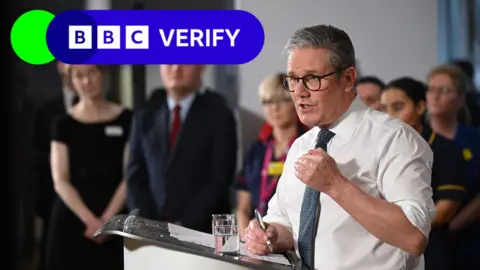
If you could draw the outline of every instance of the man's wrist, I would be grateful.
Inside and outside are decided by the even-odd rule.
[[[342,176],[339,176],[339,177],[334,183],[325,193],[334,200],[337,201],[342,200],[343,196],[344,197],[348,190],[352,185],[352,183]]]

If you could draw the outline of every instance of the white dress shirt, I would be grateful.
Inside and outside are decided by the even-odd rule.
[[[431,174],[433,154],[427,142],[413,129],[402,121],[367,107],[357,95],[347,113],[329,129],[336,134],[327,146],[327,152],[335,159],[342,174],[362,190],[372,196],[399,205],[412,224],[428,237],[435,212],[435,207],[432,199]],[[332,199],[327,194],[321,194],[320,199],[321,207],[317,235],[315,241],[315,268],[333,270],[417,270],[424,269],[423,256],[415,257],[402,250],[381,241],[366,230]],[[290,150],[275,194],[269,203],[268,212],[264,219],[267,222],[280,224],[292,231],[296,253],[298,257],[298,238],[301,207],[305,186],[295,175],[293,163],[301,156],[314,148],[317,135],[321,128],[314,127],[296,140]]]
[[[182,124],[184,123],[189,111],[192,104],[197,94],[202,94],[206,91],[206,87],[202,86],[197,93],[197,91],[191,93],[183,98],[177,102],[171,97],[167,97],[167,104],[169,109],[170,115],[170,130],[173,123],[174,113],[173,111],[177,103],[180,107],[180,119]]]

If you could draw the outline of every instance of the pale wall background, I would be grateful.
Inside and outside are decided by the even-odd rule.
[[[239,67],[239,103],[242,108],[255,114],[261,115],[261,109],[257,94],[257,86],[262,78],[272,73],[286,69],[286,58],[281,55],[283,47],[289,37],[296,29],[306,26],[317,24],[331,24],[345,30],[350,36],[355,48],[360,70],[365,75],[374,74],[385,80],[390,80],[397,77],[407,75],[423,80],[430,68],[437,63],[437,0],[363,0],[359,1],[345,0],[304,0],[300,1],[282,0],[264,0],[260,1],[244,0],[236,0],[236,8],[246,10],[257,16],[262,23],[266,33],[264,49],[256,59],[249,63]]]
[[[205,75],[205,84],[223,93],[239,112],[243,150],[247,148],[258,133],[263,117],[257,94],[257,86],[263,77],[286,68],[286,60],[281,54],[283,46],[290,35],[297,29],[304,26],[323,23],[337,26],[346,30],[351,37],[355,46],[361,72],[365,74],[376,74],[386,81],[398,76],[410,75],[423,80],[428,69],[437,63],[437,0],[363,0],[359,1],[347,0],[204,0],[184,0],[168,1],[146,0],[146,9],[214,9],[235,8],[247,10],[259,18],[263,25],[266,33],[265,47],[258,58],[247,64],[239,66],[210,66]],[[133,0],[74,0],[70,1],[48,0],[19,0],[31,9],[36,8],[46,9],[56,13],[68,9],[79,9],[89,6],[110,7],[116,9],[131,8]],[[29,66],[25,67],[29,74],[29,79],[35,82],[30,86],[29,93],[36,100],[40,101],[57,94],[53,89],[60,84],[54,63],[44,66]],[[121,97],[127,105],[131,103],[131,77],[127,66],[122,71]],[[161,86],[159,75],[158,66],[147,66],[146,73],[147,95],[154,88]]]

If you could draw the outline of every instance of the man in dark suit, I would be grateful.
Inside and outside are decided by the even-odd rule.
[[[205,67],[193,65],[161,65],[161,76],[165,89],[157,90],[150,99],[146,107],[135,113],[130,140],[129,162],[127,168],[127,200],[130,209],[139,209],[142,217],[174,223],[193,229],[211,233],[211,214],[230,213],[229,200],[229,190],[235,173],[237,153],[237,139],[235,119],[225,100],[220,95],[202,87],[201,78]]]
[[[37,183],[35,211],[36,216],[42,219],[43,226],[42,230],[41,243],[40,270],[43,269],[43,257],[51,210],[55,196],[50,166],[50,155],[51,129],[55,118],[71,109],[72,105],[78,102],[78,98],[73,90],[66,69],[66,64],[57,61],[57,69],[61,79],[61,95],[56,96],[37,106],[33,119],[33,128],[34,146],[36,154]]]

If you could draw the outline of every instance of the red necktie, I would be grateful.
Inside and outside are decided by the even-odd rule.
[[[174,148],[177,136],[180,129],[181,120],[180,117],[180,112],[181,108],[178,104],[174,107],[173,112],[173,118],[172,127],[170,135],[170,149],[172,149]]]

